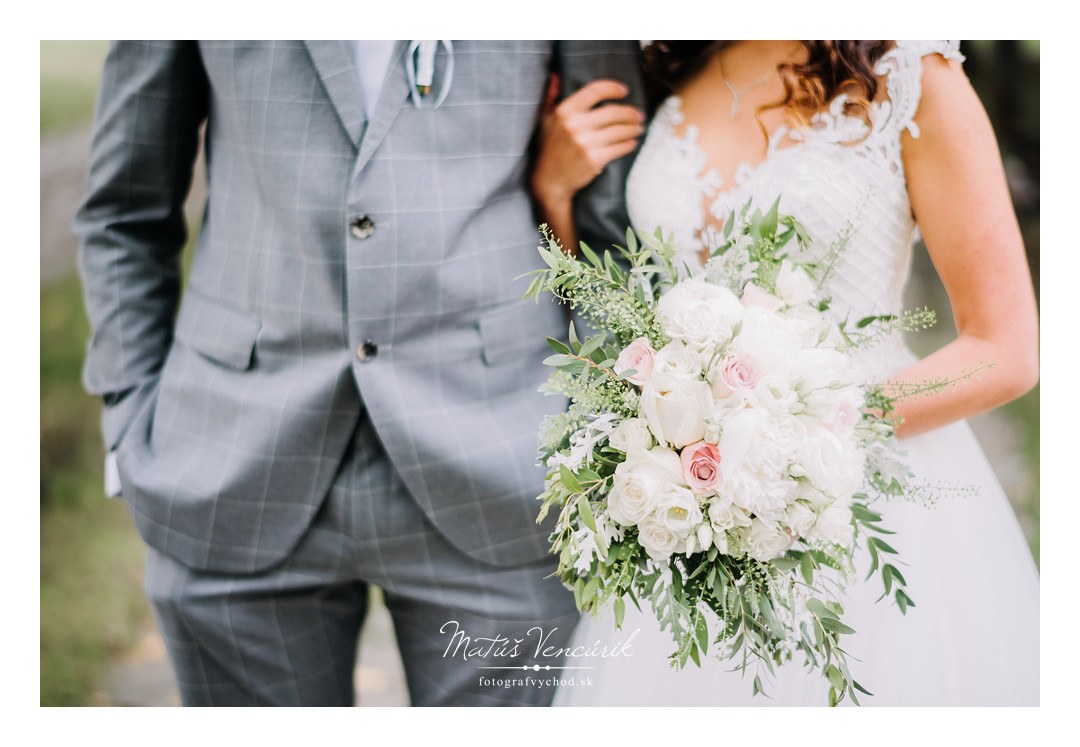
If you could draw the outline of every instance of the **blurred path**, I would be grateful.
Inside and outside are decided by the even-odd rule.
[[[71,231],[71,220],[81,197],[85,175],[86,162],[90,141],[90,131],[88,127],[42,138],[40,154],[40,180],[41,284],[63,277],[75,270],[76,243]]]
[[[40,176],[41,284],[65,277],[76,270],[76,240],[71,230],[71,223],[81,200],[85,183],[87,162],[91,140],[90,127],[86,126],[42,137],[40,152]],[[199,220],[206,195],[204,162],[200,155],[195,173],[192,191],[186,203],[186,211],[190,225]]]

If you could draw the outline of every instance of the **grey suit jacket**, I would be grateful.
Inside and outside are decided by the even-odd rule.
[[[257,572],[282,560],[299,539],[322,501],[364,408],[388,454],[427,516],[459,549],[493,565],[531,562],[545,554],[547,529],[534,523],[543,472],[535,463],[535,431],[540,418],[566,404],[535,393],[543,378],[544,337],[565,335],[565,318],[558,306],[519,301],[526,284],[513,279],[538,266],[536,221],[526,189],[530,144],[550,69],[560,69],[566,90],[602,76],[629,82],[640,105],[637,46],[630,42],[457,42],[453,84],[443,106],[417,108],[410,100],[404,65],[405,43],[399,42],[372,119],[366,122],[358,75],[348,42],[126,42],[113,45],[105,65],[85,201],[76,218],[86,302],[93,330],[84,368],[84,386],[104,398],[103,430],[108,448],[115,449],[123,495],[146,542],[193,568],[235,573]],[[578,198],[577,215],[583,239],[602,245],[619,241],[627,224],[622,193],[630,158],[615,163]],[[185,238],[182,204],[190,184],[200,127],[204,124],[210,191],[183,302],[179,258]],[[440,47],[435,86],[447,67]]]

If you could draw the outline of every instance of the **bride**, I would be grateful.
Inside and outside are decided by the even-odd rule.
[[[914,242],[920,232],[949,296],[958,331],[956,339],[921,361],[899,340],[860,359],[867,375],[905,383],[960,376],[991,363],[955,388],[901,402],[898,434],[915,476],[933,485],[971,486],[976,490],[945,495],[932,506],[897,500],[884,507],[916,606],[904,615],[880,597],[880,582],[850,584],[844,618],[857,632],[845,639],[856,678],[875,694],[861,702],[876,705],[1034,705],[1039,703],[1039,580],[1034,563],[1009,504],[964,418],[1013,400],[1035,385],[1038,364],[1036,307],[1022,243],[989,119],[961,68],[962,56],[953,42],[807,41],[683,42],[653,42],[644,51],[653,80],[669,93],[650,123],[627,185],[628,210],[636,230],[672,232],[687,264],[699,266],[710,237],[730,211],[750,200],[765,208],[779,195],[781,212],[797,216],[820,246],[827,246],[849,219],[858,216],[855,236],[832,278],[833,310],[851,318],[900,310]],[[608,616],[580,622],[573,645],[626,635],[640,627],[629,657],[601,659],[590,673],[592,686],[561,689],[554,702],[565,705],[816,705],[824,703],[828,683],[793,660],[765,685],[769,698],[751,697],[752,669],[745,676],[715,658],[677,672],[666,663],[673,644],[649,613],[629,607],[620,634]],[[565,247],[577,246],[569,209],[574,194],[624,149],[611,147],[637,133],[606,131],[603,118],[588,117],[576,93],[546,115],[533,185],[536,200]]]

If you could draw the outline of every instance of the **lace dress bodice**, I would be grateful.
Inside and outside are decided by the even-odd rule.
[[[876,72],[885,79],[887,97],[872,104],[871,125],[843,112],[847,94],[841,94],[803,130],[781,126],[771,135],[766,156],[757,166],[742,165],[729,185],[707,165],[707,158],[698,145],[698,128],[684,122],[679,97],[671,96],[660,106],[629,176],[627,187],[628,210],[634,227],[640,231],[673,234],[682,260],[692,267],[701,265],[699,252],[707,242],[710,228],[748,200],[765,210],[779,196],[781,213],[794,215],[805,225],[818,252],[824,252],[850,221],[856,221],[852,239],[830,277],[829,288],[836,313],[856,319],[874,313],[900,312],[917,230],[908,195],[901,153],[901,137],[906,129],[914,138],[920,135],[914,119],[921,94],[921,59],[933,53],[962,62],[957,41],[899,42],[877,62]],[[866,361],[876,373],[885,374],[908,354],[898,337],[894,346],[878,351],[876,365]],[[703,214],[705,204],[712,216]]]

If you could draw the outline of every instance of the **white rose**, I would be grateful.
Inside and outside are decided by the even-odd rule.
[[[781,267],[775,282],[776,295],[789,305],[805,304],[813,299],[814,289],[812,281],[804,270],[789,263],[785,262]]]
[[[699,278],[692,278],[679,283],[661,297],[657,306],[657,315],[667,336],[674,340],[680,340],[698,350],[717,344],[729,336],[734,325],[742,316],[743,308],[737,297],[728,289]]]
[[[801,502],[794,502],[788,506],[785,512],[785,518],[784,523],[800,537],[806,536],[814,524],[818,517],[810,506]]]
[[[678,376],[654,373],[643,389],[640,402],[641,413],[645,416],[654,435],[660,443],[678,448],[703,439],[706,429],[706,419],[713,414],[713,397],[708,383],[700,380],[691,380]]]
[[[678,539],[686,539],[690,534],[702,522],[702,514],[696,497],[690,489],[684,486],[675,484],[669,484],[660,489],[656,498],[654,513],[654,520],[674,533]]]
[[[814,525],[806,536],[810,539],[819,539],[825,542],[839,544],[846,547],[850,546],[853,540],[854,527],[851,522],[852,516],[850,508],[842,503],[836,503],[825,507],[818,516]]]
[[[646,450],[650,447],[652,440],[647,421],[640,418],[628,418],[621,421],[609,437],[609,444],[614,448],[625,453],[641,450]]]
[[[655,356],[653,364],[653,373],[679,377],[689,380],[696,380],[701,378],[705,362],[702,355],[691,348],[681,341],[675,340],[663,347]]]
[[[616,467],[612,488],[608,496],[608,511],[613,520],[624,526],[636,525],[652,513],[655,507],[657,496],[664,486],[681,481],[681,463],[676,452],[660,447],[654,449],[637,451],[628,454],[627,460]]]
[[[751,526],[747,541],[749,554],[756,559],[763,562],[771,560],[781,555],[789,549],[793,541],[792,537],[780,527],[767,523],[755,518]]]
[[[677,537],[671,530],[652,519],[648,519],[639,526],[638,540],[652,559],[659,561],[665,561],[669,559],[679,543]]]
[[[862,487],[864,472],[864,456],[855,444],[843,442],[831,432],[820,426],[808,431],[800,446],[791,472],[794,476],[805,477],[814,487],[836,499],[848,499]]]

